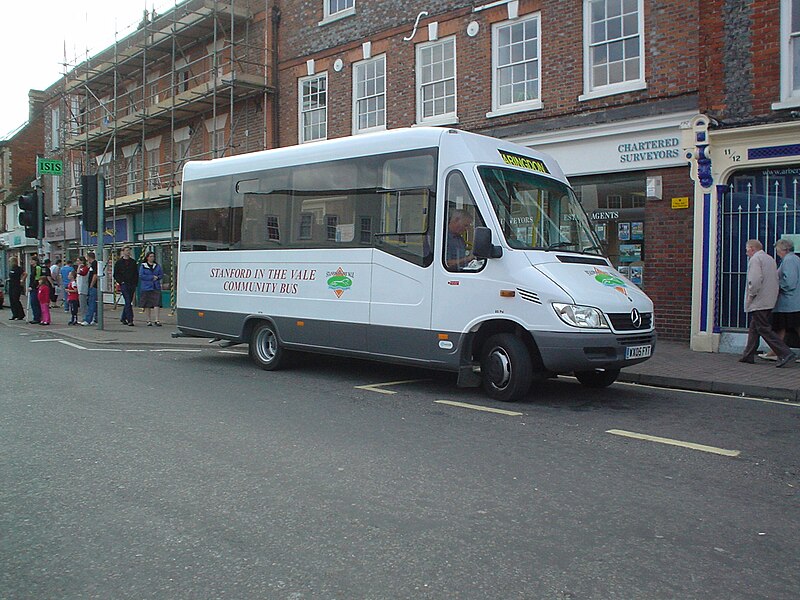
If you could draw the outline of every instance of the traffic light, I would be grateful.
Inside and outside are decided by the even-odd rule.
[[[20,210],[18,221],[20,225],[24,226],[26,237],[41,239],[44,237],[44,214],[39,200],[39,193],[35,190],[31,191],[18,197],[18,202]]]
[[[82,187],[81,204],[83,223],[83,228],[88,232],[98,232],[98,176],[96,175],[81,175]]]

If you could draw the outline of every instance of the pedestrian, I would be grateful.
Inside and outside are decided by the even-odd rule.
[[[48,276],[42,275],[39,282],[39,286],[37,292],[38,299],[41,311],[40,325],[50,325],[50,312],[51,290],[50,286],[48,284]]]
[[[131,257],[131,250],[130,246],[124,246],[120,257],[114,265],[113,274],[115,281],[120,285],[120,289],[125,303],[120,320],[123,325],[134,326],[134,318],[132,305],[134,293],[138,284],[139,274],[136,263]]]
[[[147,324],[150,327],[153,323],[151,320],[151,310],[155,308],[155,326],[161,327],[162,326],[159,320],[159,311],[161,307],[161,295],[163,275],[163,269],[155,260],[155,253],[151,251],[146,254],[145,259],[139,267],[139,280],[141,284],[140,295],[140,307],[144,309],[146,314]]]
[[[795,355],[791,350],[773,330],[770,323],[772,310],[776,303],[779,291],[779,282],[776,261],[764,251],[761,242],[755,239],[746,241],[746,251],[748,262],[744,310],[750,317],[747,342],[742,356],[739,362],[754,364],[759,341],[762,337],[778,357],[776,365],[778,368],[794,364]]]
[[[779,292],[777,301],[772,313],[772,327],[778,336],[785,341],[786,330],[794,331],[800,338],[800,258],[794,252],[794,243],[787,239],[779,239],[775,246],[776,252],[781,261],[778,271],[779,279]],[[762,354],[758,357],[768,360],[776,360],[777,356],[773,352]]]
[[[43,272],[43,268],[39,263],[39,259],[37,255],[31,255],[29,264],[30,270],[28,277],[28,300],[31,316],[30,324],[39,324],[41,321],[41,309],[38,298],[38,292],[39,282]]]
[[[91,251],[87,253],[88,265],[89,270],[87,275],[88,281],[87,302],[87,306],[83,321],[81,323],[82,327],[97,323],[98,281],[98,264],[95,253]]]
[[[68,300],[67,296],[66,287],[69,281],[69,277],[68,276],[70,272],[74,271],[72,260],[68,258],[65,260],[63,265],[60,270],[60,279],[62,287],[62,291],[61,295],[64,311],[65,312],[69,312]]]
[[[77,262],[75,271],[76,277],[76,284],[78,289],[79,299],[79,306],[85,310],[87,306],[88,282],[88,277],[89,269],[85,256],[80,256]]]
[[[11,320],[25,320],[25,313],[20,299],[24,289],[24,284],[26,273],[20,265],[17,258],[11,258],[9,262],[10,267],[9,274],[9,283],[10,305],[12,313]]]
[[[45,259],[45,265],[49,272],[46,274],[48,278],[48,285],[50,288],[51,308],[56,308],[59,290],[61,285],[60,282],[60,271],[61,259],[57,259],[55,263],[51,263],[50,259]]]
[[[68,324],[71,325],[78,325],[79,297],[75,271],[69,271],[67,275],[68,279],[68,282],[65,288],[67,295],[68,308],[71,314],[71,318]]]

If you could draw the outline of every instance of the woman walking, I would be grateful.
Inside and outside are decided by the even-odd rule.
[[[11,258],[9,264],[10,264],[9,279],[10,306],[12,312],[12,316],[10,320],[25,320],[25,313],[20,298],[22,294],[26,273],[20,265],[17,258]]]
[[[140,300],[140,307],[144,309],[146,314],[147,326],[152,326],[151,315],[151,309],[155,309],[155,326],[161,326],[159,319],[159,310],[161,306],[161,294],[163,275],[163,270],[161,266],[155,262],[155,253],[151,251],[146,254],[144,262],[139,266]]]

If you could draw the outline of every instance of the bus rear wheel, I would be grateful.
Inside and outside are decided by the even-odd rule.
[[[601,388],[608,387],[616,381],[619,375],[621,369],[594,369],[594,370],[575,372],[574,374],[580,383],[586,387],[593,388]]]
[[[532,380],[532,366],[530,353],[524,343],[512,334],[506,333],[492,335],[485,343],[482,355],[481,366],[482,381],[484,389],[489,396],[494,399],[508,402],[520,400],[528,393]]]
[[[249,352],[252,361],[262,369],[267,370],[274,370],[278,369],[285,364],[288,352],[281,345],[275,327],[270,323],[266,322],[262,322],[255,327],[250,337]]]

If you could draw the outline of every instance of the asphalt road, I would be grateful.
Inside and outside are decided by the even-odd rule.
[[[307,357],[291,370],[269,373],[255,369],[245,355],[209,349],[198,352],[158,351],[152,348],[82,349],[50,340],[46,335],[0,327],[0,449],[0,598],[49,598],[488,599],[798,598],[799,590],[800,405],[619,385],[593,392],[566,378],[541,384],[523,404],[494,403],[477,390],[459,390],[452,375],[323,357]],[[740,453],[732,456],[613,434],[609,430],[646,434]],[[357,386],[418,379],[410,383],[366,389]],[[476,410],[474,406],[522,413],[509,414]]]

